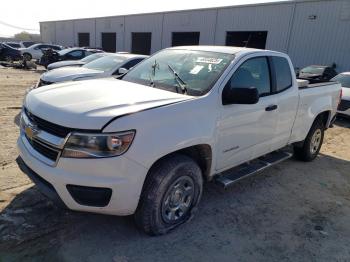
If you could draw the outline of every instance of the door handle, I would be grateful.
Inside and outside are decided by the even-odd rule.
[[[277,109],[279,107],[276,105],[271,105],[267,107],[266,106],[265,111],[272,111]]]

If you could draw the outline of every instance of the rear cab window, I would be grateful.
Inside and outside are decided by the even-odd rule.
[[[278,93],[283,91],[291,87],[292,85],[292,78],[291,69],[288,61],[286,58],[277,56],[272,56],[271,59],[273,64],[275,75],[275,88],[274,93]]]

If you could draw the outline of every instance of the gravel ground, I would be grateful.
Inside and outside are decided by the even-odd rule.
[[[292,159],[278,165],[256,176],[244,180],[225,191],[212,184],[206,185],[199,209],[194,219],[177,230],[167,235],[159,237],[149,237],[136,229],[132,217],[117,217],[75,212],[59,209],[43,197],[17,167],[15,161],[17,154],[15,143],[18,133],[18,117],[25,89],[38,80],[39,72],[8,69],[0,69],[0,122],[1,126],[0,175],[0,261],[187,261],[337,261],[341,262],[350,261],[350,120],[338,120],[334,128],[327,130],[324,146],[319,157],[311,163],[303,163]]]

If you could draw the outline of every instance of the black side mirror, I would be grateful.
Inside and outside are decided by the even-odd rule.
[[[258,91],[256,87],[238,87],[232,88],[228,87],[228,88],[225,87],[223,92],[222,95],[222,101],[223,105],[234,104],[256,104],[259,100],[259,95]]]

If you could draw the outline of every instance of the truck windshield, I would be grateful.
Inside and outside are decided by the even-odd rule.
[[[138,65],[124,76],[123,80],[151,86],[173,92],[184,93],[195,96],[203,95],[209,91],[233,59],[235,55],[221,53],[202,51],[171,49],[167,49],[159,52]]]
[[[346,88],[350,88],[350,74],[340,74],[338,75],[331,80],[336,81],[338,81],[341,85],[341,86]]]

